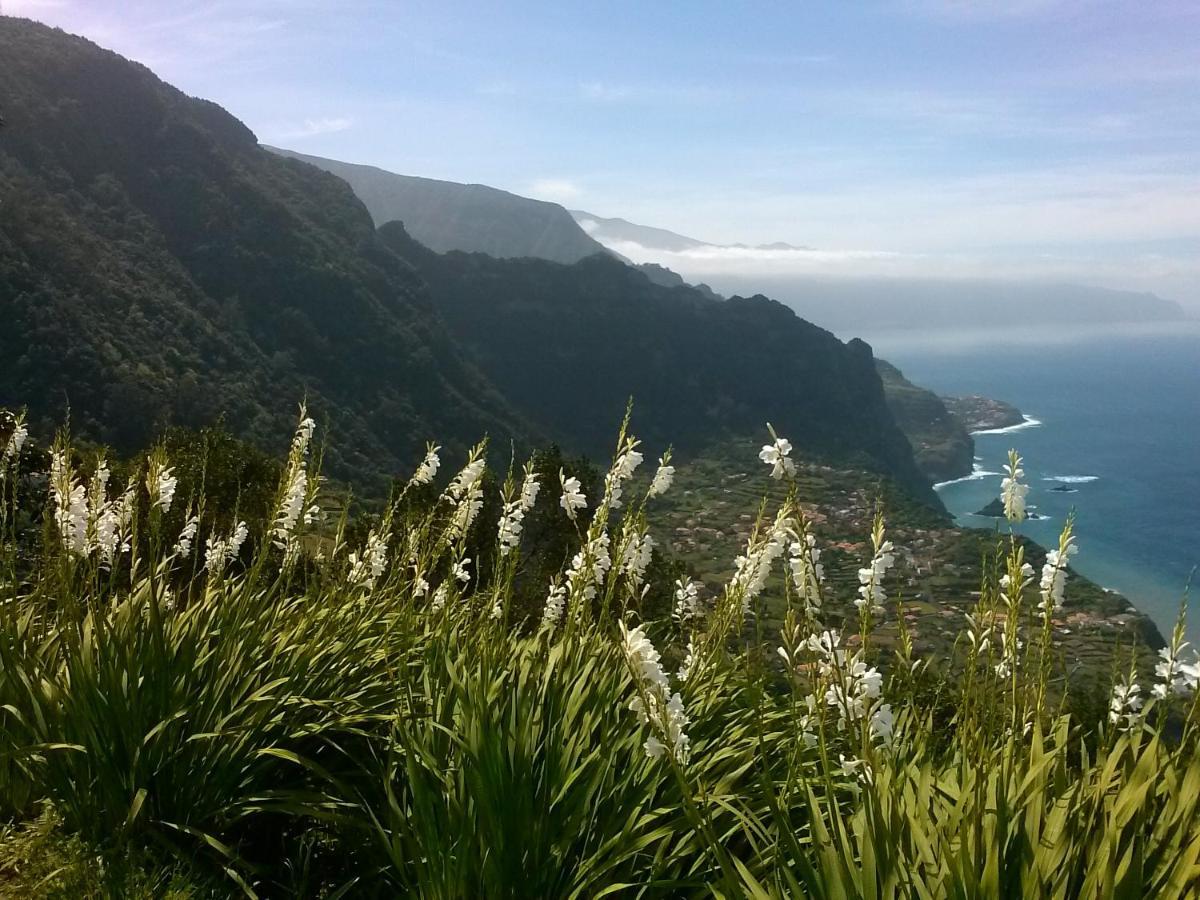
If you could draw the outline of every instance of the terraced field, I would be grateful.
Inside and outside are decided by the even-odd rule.
[[[877,475],[850,469],[838,469],[798,459],[798,498],[814,527],[830,587],[830,625],[856,615],[857,571],[870,558],[870,526],[877,504],[882,504],[890,537],[898,549],[897,563],[886,582],[890,600],[884,619],[876,628],[876,642],[884,648],[897,643],[902,615],[918,655],[937,661],[948,660],[978,599],[983,566],[991,565],[1009,537],[999,529],[966,529],[953,526],[948,516],[909,499]],[[733,573],[736,556],[743,552],[760,511],[772,516],[785,493],[757,458],[758,443],[745,439],[710,447],[702,456],[678,461],[675,487],[652,506],[650,517],[656,539],[682,561],[692,578],[703,583],[707,597],[718,593]],[[1115,665],[1126,670],[1130,651],[1137,653],[1141,668],[1151,669],[1150,658],[1163,641],[1155,626],[1123,596],[1104,590],[1072,570],[1068,584],[1066,605],[1054,622],[1054,639],[1061,667],[1075,685],[1088,686],[1097,679],[1108,685]],[[780,624],[784,604],[782,574],[777,572],[764,595],[761,633],[772,642]],[[1025,540],[1027,559],[1039,570],[1045,558],[1044,548]]]

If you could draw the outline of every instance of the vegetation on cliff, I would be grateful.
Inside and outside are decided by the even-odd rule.
[[[882,514],[874,518],[853,587],[826,576],[826,536],[804,513],[804,481],[787,438],[770,433],[755,478],[783,488],[781,504],[761,512],[722,592],[703,601],[685,573],[663,569],[648,524],[679,484],[669,457],[638,482],[645,449],[623,430],[604,476],[534,464],[492,479],[477,448],[449,478],[435,449],[372,522],[321,521],[317,425],[303,412],[276,486],[246,483],[247,496],[270,498],[264,514],[205,503],[205,479],[161,449],[118,466],[59,442],[48,451],[24,439],[20,419],[3,427],[0,540],[0,800],[27,825],[0,834],[0,878],[20,894],[91,890],[112,896],[608,896],[1162,896],[1194,893],[1200,877],[1200,762],[1196,749],[1198,667],[1177,633],[1152,670],[1115,657],[1103,709],[1075,705],[1051,624],[1070,587],[1071,527],[1036,571],[1020,542],[1003,538],[950,658],[936,665],[916,657],[902,624],[894,647],[876,643],[880,623],[905,620],[895,573],[901,556]],[[513,589],[540,542],[524,525],[540,517],[566,542],[553,576],[533,595]],[[1020,505],[1016,465],[1005,503]]]

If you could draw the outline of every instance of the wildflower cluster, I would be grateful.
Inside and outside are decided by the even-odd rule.
[[[730,593],[740,598],[743,615],[748,614],[754,601],[764,589],[774,563],[783,554],[790,529],[790,510],[781,509],[771,526],[763,534],[757,534],[752,538],[745,554],[736,558],[734,574],[730,586]]]
[[[625,657],[637,683],[638,695],[630,701],[629,708],[638,714],[643,725],[650,725],[653,732],[644,743],[644,750],[649,757],[657,759],[668,753],[679,765],[686,765],[690,759],[690,740],[686,731],[689,721],[680,693],[671,693],[668,677],[661,667],[660,655],[641,627],[630,629],[621,621],[619,625]]]
[[[1022,522],[1027,518],[1026,506],[1026,498],[1030,487],[1019,480],[1024,476],[1024,471],[1021,467],[1023,461],[1016,450],[1010,450],[1006,470],[1006,474],[1001,483],[1001,493],[1006,518],[1010,522]]]
[[[637,441],[628,438],[625,445],[618,454],[605,478],[605,504],[612,509],[621,508],[624,484],[632,477],[643,460],[643,455],[637,451]]]
[[[308,468],[308,452],[315,429],[315,421],[307,416],[305,409],[302,405],[297,429],[294,435],[286,469],[281,493],[273,520],[272,532],[273,544],[284,552],[285,562],[293,561],[298,550],[296,530],[301,520],[306,525],[311,524],[319,510],[315,503],[315,483],[310,483]]]
[[[698,585],[689,578],[682,578],[675,581],[673,617],[677,622],[684,623],[699,618],[704,612],[698,596]]]
[[[1108,717],[1110,723],[1123,730],[1134,729],[1141,721],[1143,706],[1143,700],[1140,687],[1135,680],[1129,678],[1124,681],[1113,685],[1110,701]]]
[[[427,448],[425,457],[410,480],[410,484],[418,486],[431,483],[436,476],[441,464],[439,454],[440,447],[430,443]]]
[[[789,545],[789,564],[790,574],[794,588],[806,614],[815,621],[820,617],[823,604],[824,566],[820,561],[821,551],[816,545],[816,537],[805,528],[796,535]]]
[[[772,443],[763,446],[759,454],[760,461],[772,467],[771,477],[775,479],[782,479],[784,475],[793,476],[796,470],[795,463],[790,457],[792,446],[789,440],[777,436],[772,428],[768,423],[768,428],[773,439]]]
[[[50,485],[54,506],[55,523],[64,546],[70,554],[83,558],[96,554],[102,566],[111,566],[117,557],[130,549],[130,530],[136,496],[132,485],[117,498],[108,499],[109,470],[104,459],[99,459],[90,482],[86,485],[75,480],[65,450],[58,448],[51,455]]]
[[[445,493],[453,510],[449,532],[451,540],[464,537],[470,529],[483,504],[483,476],[486,469],[486,461],[483,455],[484,448],[482,444],[473,448],[466,464],[452,480]]]
[[[1195,692],[1200,684],[1200,654],[1193,652],[1191,662],[1183,662],[1184,651],[1188,649],[1189,643],[1182,639],[1182,633],[1177,629],[1171,643],[1159,651],[1160,661],[1156,664],[1155,673],[1158,680],[1151,689],[1152,693],[1156,698],[1164,700],[1174,696],[1186,696]]]
[[[389,535],[388,524],[386,521],[380,529],[371,529],[361,553],[354,551],[349,554],[348,561],[350,568],[348,578],[351,584],[372,590],[382,575],[387,564]]]
[[[653,498],[665,494],[672,485],[675,473],[675,467],[669,464],[671,455],[669,451],[659,459],[659,464],[647,493],[647,498]]]
[[[1065,587],[1068,575],[1067,568],[1070,559],[1078,550],[1071,528],[1071,523],[1069,519],[1067,525],[1062,534],[1059,547],[1048,551],[1042,570],[1039,587],[1042,599],[1038,607],[1047,613],[1058,610],[1063,606]]]
[[[519,544],[525,516],[532,510],[540,490],[540,485],[531,463],[527,463],[524,471],[524,475],[519,496],[505,503],[498,529],[498,539],[501,556],[508,555]]]
[[[882,516],[877,514],[872,536],[873,542],[873,556],[867,567],[858,569],[858,577],[860,585],[855,605],[862,614],[879,615],[885,611],[883,605],[887,598],[883,584],[885,576],[895,564],[894,547],[892,542],[886,539]]]
[[[199,516],[194,514],[188,516],[181,530],[173,550],[174,555],[181,559],[185,559],[189,557],[199,526]]]
[[[211,533],[205,542],[205,566],[210,576],[218,576],[222,574],[229,563],[233,562],[239,555],[242,546],[248,536],[248,527],[244,521],[239,521],[228,536],[224,538],[218,538],[215,532]]]
[[[576,521],[577,511],[587,508],[587,499],[581,488],[581,484],[578,478],[573,476],[567,477],[561,469],[559,474],[561,489],[560,505],[572,521]]]

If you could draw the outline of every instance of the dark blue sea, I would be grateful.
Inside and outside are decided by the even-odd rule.
[[[1156,621],[1168,637],[1193,569],[1200,564],[1200,321],[1150,327],[1083,331],[1050,326],[1035,333],[943,333],[929,338],[896,333],[867,336],[877,354],[900,367],[911,381],[944,394],[980,394],[1014,403],[1034,422],[1006,432],[976,435],[976,475],[938,487],[941,499],[962,525],[993,528],[996,521],[972,515],[999,494],[1001,470],[1010,446],[1021,452],[1038,520],[1026,522],[1018,529],[1047,546],[1055,544],[1065,516],[1075,509],[1079,550],[1075,567],[1101,585],[1121,592]],[[1194,644],[1200,639],[1200,586],[1191,591],[1188,633]],[[1066,485],[1070,494],[1051,490]]]

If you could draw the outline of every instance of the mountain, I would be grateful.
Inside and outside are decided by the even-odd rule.
[[[625,242],[636,244],[647,249],[678,253],[713,246],[708,243],[658,228],[636,224],[620,218],[603,218],[581,210],[571,210],[570,214],[583,230],[600,243],[615,250]]]
[[[974,461],[974,441],[962,419],[937,395],[908,381],[899,369],[882,359],[876,359],[876,366],[881,378],[887,403],[895,420],[908,439],[918,466],[931,481],[940,482],[971,474]]]
[[[245,126],[213,104],[185,96],[143,68],[89,42],[33,23],[0,18],[0,87],[7,123],[0,135],[0,322],[0,406],[28,405],[34,425],[45,430],[69,414],[73,430],[126,451],[143,445],[167,423],[204,424],[222,415],[231,430],[260,444],[285,445],[299,398],[334,432],[328,462],[330,474],[378,488],[388,475],[408,470],[431,437],[457,451],[486,432],[500,448],[552,438],[571,451],[606,459],[629,396],[636,399],[635,428],[654,452],[670,442],[686,453],[729,435],[761,435],[769,420],[802,449],[888,474],[934,506],[938,505],[889,411],[868,345],[843,342],[762,296],[721,301],[680,283],[663,286],[608,254],[594,254],[572,264],[456,252],[438,255],[394,223],[379,229],[344,180],[305,162],[266,151]]]
[[[810,249],[780,242],[752,246],[741,243],[726,245],[710,243],[659,228],[637,224],[621,218],[605,218],[580,210],[571,210],[570,213],[583,230],[600,243],[616,252],[621,252],[621,246],[636,245],[640,251],[654,251],[677,253],[708,249],[729,249],[779,251],[798,251]]]
[[[697,452],[727,436],[764,435],[767,420],[804,451],[890,474],[912,493],[941,508],[926,479],[914,463],[909,443],[891,416],[870,347],[859,340],[845,343],[763,296],[718,301],[688,286],[663,287],[615,258],[595,255],[569,266],[535,259],[500,260],[480,254],[436,253],[415,241],[397,221],[379,229],[386,244],[412,264],[429,285],[431,297],[451,331],[510,402],[538,429],[569,446],[602,457],[612,452],[613,424],[621,419],[628,398],[635,398],[634,430],[654,452],[670,443],[683,453]]]
[[[527,198],[484,185],[458,183],[392,173],[375,167],[315,157],[277,148],[268,148],[279,154],[310,163],[343,179],[363,202],[377,225],[400,219],[418,241],[439,252],[458,250],[484,253],[496,257],[535,257],[570,264],[595,253],[608,253],[605,247],[588,236],[561,205]]]
[[[35,425],[48,428],[69,417],[74,430],[124,449],[140,447],[166,423],[203,424],[223,415],[231,429],[260,443],[287,444],[297,402],[307,396],[312,412],[336,433],[328,461],[332,473],[364,481],[405,470],[418,458],[428,437],[459,448],[486,431],[504,442],[530,432],[466,357],[438,319],[419,276],[381,241],[366,210],[341,179],[262,149],[248,128],[212,103],[188,97],[137,65],[84,40],[25,20],[0,17],[0,88],[6,124],[0,131],[0,360],[0,406],[28,406]]]

